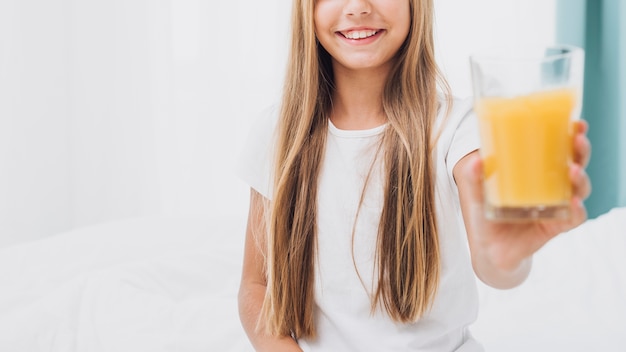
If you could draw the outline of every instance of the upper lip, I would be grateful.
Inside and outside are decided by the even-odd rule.
[[[356,32],[358,32],[369,31],[377,33],[381,31],[383,29],[372,27],[361,26],[357,27],[353,27],[342,29],[337,31],[337,33],[339,33],[345,37],[347,37],[349,33]]]
[[[336,32],[345,33],[356,31],[378,31],[382,30],[380,28],[370,27],[361,26],[359,27],[352,27],[339,30]]]

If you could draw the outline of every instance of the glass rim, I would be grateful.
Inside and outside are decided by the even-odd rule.
[[[521,46],[513,48],[509,47],[496,47],[485,50],[480,50],[469,55],[470,62],[475,63],[511,63],[515,62],[519,63],[542,62],[546,62],[553,61],[570,57],[584,56],[584,49],[575,45],[563,44],[550,44],[552,45],[529,46]],[[556,53],[546,53],[550,50],[554,50]]]

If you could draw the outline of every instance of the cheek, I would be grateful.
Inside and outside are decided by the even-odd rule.
[[[396,3],[396,7],[393,10],[396,14],[397,23],[401,23],[405,29],[408,34],[411,21],[411,6],[409,1],[404,2],[400,2]]]
[[[332,30],[332,22],[328,19],[330,18],[329,14],[327,10],[324,6],[316,6],[314,14],[314,27],[315,35],[319,42],[324,46],[331,39],[334,34]]]
[[[316,34],[323,34],[328,32],[330,24],[329,21],[330,16],[330,12],[329,5],[322,1],[315,6],[313,19],[314,21],[314,29]]]
[[[402,16],[398,17],[398,21],[396,22],[398,27],[397,28],[404,38],[405,40],[408,36],[410,31],[411,23],[411,19],[409,15],[407,15],[403,14]]]

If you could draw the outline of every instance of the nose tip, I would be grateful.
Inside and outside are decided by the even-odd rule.
[[[368,1],[362,0],[354,0],[352,1],[348,1],[348,5],[347,3],[345,10],[345,13],[350,16],[362,15],[366,15],[370,13],[371,11],[370,5],[369,5]]]
[[[346,14],[349,16],[365,16],[369,14],[369,12],[367,11],[360,11],[356,12],[347,12]]]

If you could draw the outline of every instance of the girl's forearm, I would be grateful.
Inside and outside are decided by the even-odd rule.
[[[294,339],[289,336],[272,336],[264,333],[257,328],[257,324],[260,314],[265,292],[265,285],[251,283],[247,284],[243,283],[240,288],[238,302],[240,319],[244,329],[251,343],[257,352],[261,352],[265,351],[272,352],[303,352]]]
[[[523,283],[530,273],[532,266],[532,256],[524,259],[515,266],[504,266],[500,265],[487,255],[482,255],[479,253],[472,253],[472,263],[474,271],[481,281],[492,287],[500,289],[508,289],[513,288]]]

